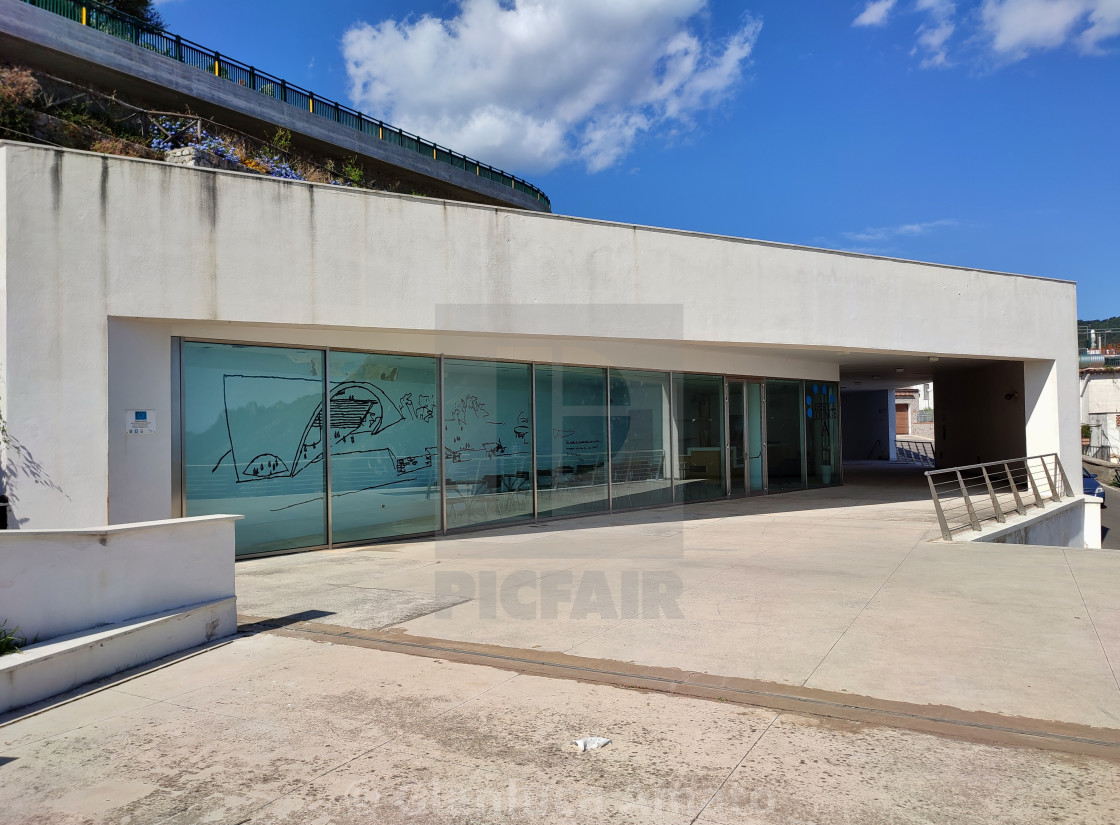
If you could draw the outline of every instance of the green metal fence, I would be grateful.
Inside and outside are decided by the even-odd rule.
[[[22,0],[29,4],[106,33],[280,101],[303,109],[315,115],[492,181],[534,198],[550,209],[550,201],[542,191],[525,181],[488,165],[430,142],[309,91],[173,34],[152,27],[137,19],[95,2],[79,2],[75,0]]]

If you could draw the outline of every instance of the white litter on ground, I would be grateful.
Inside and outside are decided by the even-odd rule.
[[[573,744],[582,752],[603,747],[610,744],[612,740],[608,738],[595,736],[591,736],[582,739],[574,740]]]

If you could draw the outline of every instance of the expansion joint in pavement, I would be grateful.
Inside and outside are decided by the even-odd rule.
[[[1120,730],[959,709],[946,706],[919,705],[799,686],[575,656],[570,654],[411,636],[399,630],[364,630],[315,622],[293,622],[241,616],[242,633],[267,633],[514,671],[522,674],[603,684],[623,688],[645,690],[902,729],[989,744],[1043,749],[1120,761]]]

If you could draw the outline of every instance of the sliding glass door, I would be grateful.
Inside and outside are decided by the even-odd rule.
[[[768,480],[768,491],[775,492],[804,488],[804,427],[805,417],[802,398],[802,382],[794,380],[777,380],[767,379],[766,384],[766,445]]]

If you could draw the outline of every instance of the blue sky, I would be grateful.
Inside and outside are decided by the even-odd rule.
[[[263,14],[260,4],[170,0],[159,5],[169,30],[528,179],[546,192],[560,213],[1077,280],[1080,318],[1120,315],[1120,0],[869,0],[724,2],[695,0],[469,0],[462,2],[272,2]]]

